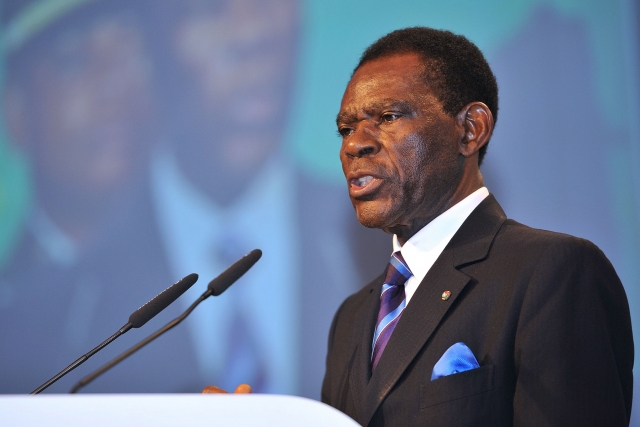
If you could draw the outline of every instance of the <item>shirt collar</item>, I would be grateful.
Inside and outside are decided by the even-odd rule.
[[[486,187],[482,187],[471,194],[437,217],[411,237],[404,245],[400,245],[397,236],[393,235],[393,252],[400,250],[404,259],[415,277],[420,281],[424,278],[435,260],[471,213],[490,194]],[[425,258],[433,259],[432,263],[423,263]]]

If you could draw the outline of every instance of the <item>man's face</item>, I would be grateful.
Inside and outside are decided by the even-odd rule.
[[[179,75],[176,82],[180,89],[176,90],[170,106],[170,125],[181,148],[179,154],[189,166],[186,172],[191,180],[220,202],[233,197],[252,177],[279,146],[284,128],[293,79],[294,51],[297,20],[297,3],[291,0],[230,0],[214,3],[191,0],[192,10],[179,20],[172,33],[172,53]],[[212,170],[225,179],[212,179]]]
[[[295,3],[289,0],[265,0],[261,1],[234,0],[218,3],[210,9],[196,9],[182,20],[176,28],[172,47],[177,58],[192,80],[197,82],[200,107],[208,111],[207,119],[249,128],[266,124],[276,119],[282,105],[289,69],[293,60],[291,49],[296,13]]]
[[[37,131],[34,156],[43,186],[53,187],[58,192],[63,191],[84,197],[115,191],[126,184],[144,157],[150,128],[151,103],[147,62],[140,35],[135,27],[123,17],[113,16],[99,20],[89,28],[82,31],[67,30],[55,39],[51,51],[37,63],[33,88],[37,116],[33,118]]]
[[[363,225],[402,235],[407,231],[412,235],[446,209],[461,180],[463,159],[458,150],[458,143],[463,134],[463,129],[456,125],[456,119],[443,111],[441,104],[432,93],[422,75],[424,65],[417,54],[402,54],[368,62],[357,70],[346,89],[337,121],[339,131],[343,138],[340,156],[351,199],[359,220]]]

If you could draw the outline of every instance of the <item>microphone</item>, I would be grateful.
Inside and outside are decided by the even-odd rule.
[[[203,301],[210,296],[218,296],[222,293],[247,272],[262,256],[262,251],[259,249],[255,249],[237,261],[226,270],[208,284],[207,290],[183,313],[149,336],[117,357],[90,374],[80,380],[70,391],[70,393],[76,393],[82,388],[107,371],[166,332],[179,324]]]
[[[127,332],[132,328],[138,328],[142,326],[159,313],[179,297],[198,280],[198,274],[192,273],[169,287],[131,314],[127,323],[111,336],[87,353],[79,358],[46,382],[29,394],[39,394],[58,380],[83,363],[89,358],[120,336]]]

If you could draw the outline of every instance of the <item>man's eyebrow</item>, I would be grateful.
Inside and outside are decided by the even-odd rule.
[[[336,120],[336,124],[338,125],[341,123],[352,122],[356,120],[358,115],[352,112],[342,111],[337,115]]]
[[[395,99],[387,99],[366,105],[363,109],[367,114],[374,115],[385,109],[396,109],[408,113],[413,113],[416,109],[411,102]],[[347,123],[357,121],[357,112],[342,111],[337,115],[336,122],[339,126],[340,123]]]
[[[387,99],[382,102],[378,103],[373,107],[378,109],[378,110],[391,108],[400,110],[404,112],[412,112],[416,109],[411,102],[404,100],[391,99]]]

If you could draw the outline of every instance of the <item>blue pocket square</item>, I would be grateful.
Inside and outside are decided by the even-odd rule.
[[[441,377],[474,369],[480,367],[472,351],[462,342],[458,342],[447,349],[440,359],[435,365],[433,369],[431,379],[432,381]]]

